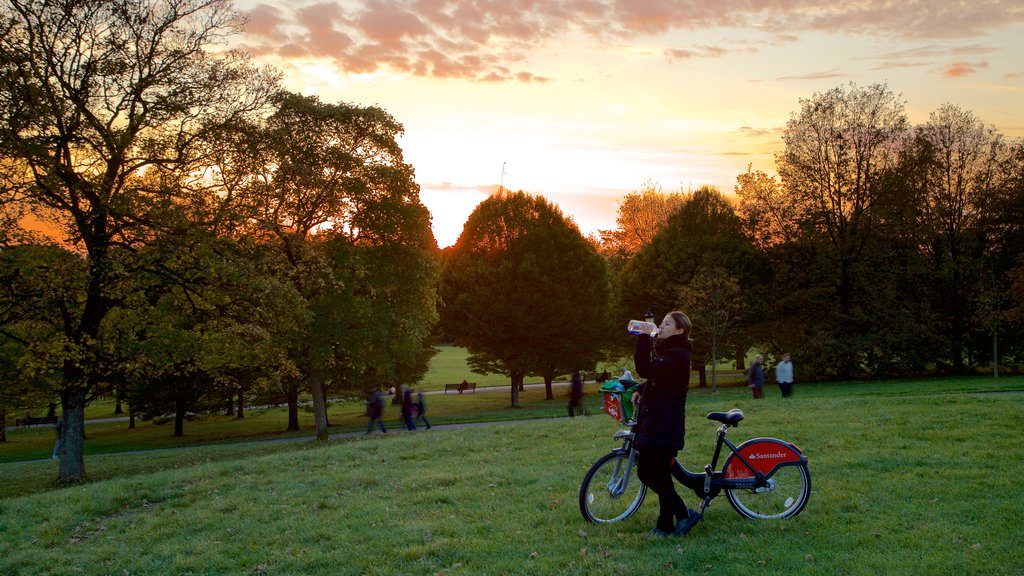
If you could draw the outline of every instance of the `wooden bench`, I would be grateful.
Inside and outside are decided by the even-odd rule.
[[[462,382],[464,383],[446,384],[445,387],[445,394],[452,390],[457,390],[460,395],[465,391],[468,390],[474,393],[477,386],[477,383]]]
[[[30,426],[45,424],[56,424],[58,419],[57,416],[34,417],[27,414],[24,418],[16,418],[16,426],[20,427],[25,426],[32,427]]]

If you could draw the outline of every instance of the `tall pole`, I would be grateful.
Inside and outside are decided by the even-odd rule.
[[[505,170],[506,162],[503,161],[501,177],[499,187],[499,194],[503,193],[503,182],[505,174]]]

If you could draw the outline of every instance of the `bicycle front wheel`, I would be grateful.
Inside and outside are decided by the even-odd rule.
[[[633,473],[633,467],[630,462],[628,453],[612,452],[599,459],[590,469],[584,479],[579,491],[579,505],[581,513],[587,521],[594,523],[613,523],[629,518],[638,510],[643,501],[648,488]]]
[[[752,519],[774,519],[789,518],[801,512],[806,505],[811,491],[810,475],[805,463],[779,467],[768,479],[768,486],[752,489],[730,489],[726,491],[729,502],[740,515]]]

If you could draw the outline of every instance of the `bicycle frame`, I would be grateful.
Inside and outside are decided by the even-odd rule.
[[[737,446],[725,437],[729,424],[723,423],[718,429],[715,449],[711,464],[706,465],[702,473],[689,472],[678,459],[674,459],[672,473],[677,481],[694,492],[702,501],[700,513],[704,512],[712,499],[718,496],[722,490],[770,490],[772,486],[771,476],[781,466],[806,465],[808,459],[796,445],[773,438],[757,438],[746,441]],[[635,464],[637,450],[632,446],[636,434],[631,430],[619,430],[613,438],[623,440],[623,446],[614,451],[630,455],[625,466],[631,470]],[[619,476],[618,486],[613,489],[616,495],[624,494],[632,473]],[[716,471],[725,446],[730,452],[721,471]]]

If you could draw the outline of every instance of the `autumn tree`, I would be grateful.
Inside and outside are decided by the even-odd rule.
[[[45,219],[85,257],[88,275],[82,305],[63,319],[67,343],[58,387],[66,423],[58,478],[63,482],[81,481],[86,476],[83,454],[84,409],[88,397],[104,384],[93,367],[102,362],[103,347],[99,345],[102,324],[118,302],[113,287],[127,271],[115,265],[113,251],[118,246],[130,249],[145,243],[159,223],[159,212],[182,195],[201,194],[208,183],[201,170],[213,128],[258,113],[276,87],[277,77],[256,71],[242,56],[228,51],[213,57],[206,50],[237,30],[240,21],[226,0],[121,0],[109,3],[80,0],[29,1],[6,0],[0,32],[0,156],[5,157],[2,194],[5,201],[15,197]],[[155,178],[147,172],[169,174],[176,185],[152,187]]]
[[[599,244],[601,253],[611,262],[620,264],[632,257],[643,246],[649,243],[658,231],[663,228],[669,217],[684,202],[684,195],[680,193],[664,193],[661,186],[649,180],[641,188],[626,195],[618,205],[615,230],[599,230]]]
[[[684,288],[693,289],[700,282],[699,271],[703,269],[720,269],[740,283],[741,308],[749,310],[743,323],[742,337],[732,341],[736,348],[743,349],[757,338],[753,329],[765,308],[766,276],[770,273],[766,263],[745,235],[742,221],[733,207],[718,190],[712,187],[703,187],[687,195],[681,207],[671,216],[663,229],[626,266],[619,276],[621,290],[620,307],[624,314],[638,314],[650,308],[658,316],[683,306],[682,296]],[[704,368],[708,348],[698,341],[694,356],[694,369],[700,370],[703,385],[706,375]]]
[[[469,362],[474,372],[507,374],[511,382],[511,406],[519,406],[519,390],[527,374],[543,375],[548,384],[552,375],[594,366],[610,330],[609,281],[603,259],[554,205],[542,197],[521,192],[496,194],[480,204],[470,216],[457,243],[446,251],[441,287],[442,323],[445,333],[470,351]]]

